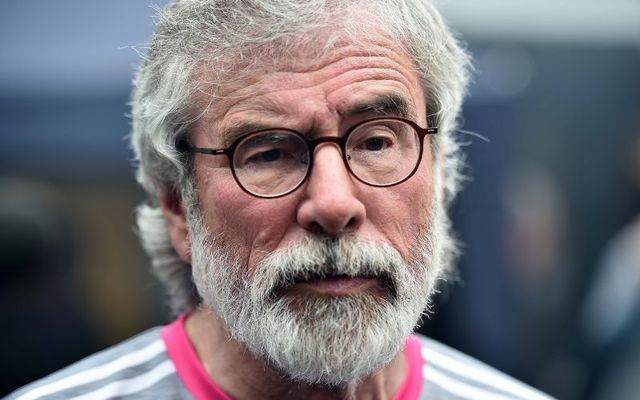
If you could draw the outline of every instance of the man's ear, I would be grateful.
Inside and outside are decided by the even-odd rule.
[[[158,195],[160,205],[169,234],[172,245],[182,260],[191,264],[191,243],[188,226],[186,212],[183,206],[181,197],[176,191],[172,190]]]

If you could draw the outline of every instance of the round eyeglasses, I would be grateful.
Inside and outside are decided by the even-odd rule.
[[[311,173],[315,148],[324,143],[336,143],[340,148],[344,162],[348,170],[357,179],[365,184],[377,187],[386,187],[396,185],[410,178],[418,168],[422,156],[424,136],[437,133],[437,127],[423,128],[410,120],[394,117],[381,117],[364,121],[354,126],[342,137],[327,136],[310,140],[297,131],[284,128],[271,128],[256,131],[243,136],[236,140],[227,148],[218,149],[194,147],[185,143],[183,149],[188,152],[212,155],[227,155],[232,173],[239,186],[246,192],[259,198],[274,198],[287,195],[301,186]]]

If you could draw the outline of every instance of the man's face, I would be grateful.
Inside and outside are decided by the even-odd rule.
[[[205,303],[223,318],[231,334],[256,354],[297,379],[336,385],[377,369],[397,353],[428,300],[440,270],[433,245],[443,212],[435,206],[431,147],[426,138],[419,170],[406,182],[382,189],[361,183],[348,173],[337,145],[325,143],[315,150],[311,173],[306,182],[294,192],[280,198],[262,199],[246,194],[235,181],[225,157],[195,156],[194,180],[199,204],[189,218],[194,280]],[[311,137],[339,136],[359,122],[379,116],[402,116],[426,126],[425,97],[412,63],[403,52],[381,37],[368,43],[366,49],[346,43],[310,63],[298,58],[295,62],[281,63],[277,71],[257,73],[252,79],[222,87],[221,96],[193,128],[190,140],[195,147],[226,148],[240,130],[281,127],[295,130]]]
[[[349,232],[371,241],[390,244],[407,260],[420,229],[427,224],[432,194],[432,151],[426,138],[420,170],[407,182],[388,188],[371,187],[358,181],[348,174],[337,145],[325,144],[316,149],[311,174],[303,186],[285,197],[273,199],[260,199],[244,193],[233,178],[226,157],[195,156],[195,180],[203,222],[210,232],[221,235],[242,263],[250,269],[270,252],[301,240],[312,232],[335,236]],[[282,66],[278,72],[259,73],[250,80],[223,87],[219,96],[224,99],[216,102],[192,130],[191,143],[198,147],[223,148],[230,144],[238,132],[277,127],[289,128],[314,138],[322,136],[339,136],[359,122],[374,117],[396,115],[401,111],[386,105],[385,98],[398,98],[406,104],[408,117],[422,126],[426,126],[424,94],[412,63],[401,51],[388,49],[390,42],[381,39],[379,43],[371,43],[366,50],[347,45],[335,49],[314,65],[297,60],[295,65]]]

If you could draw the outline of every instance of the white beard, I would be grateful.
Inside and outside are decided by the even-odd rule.
[[[452,248],[453,240],[448,234],[448,221],[443,209],[436,206],[432,210],[429,226],[424,228],[408,262],[404,261],[398,252],[388,244],[365,241],[352,234],[333,239],[309,235],[304,241],[271,252],[251,270],[239,263],[230,246],[225,246],[224,233],[212,236],[204,227],[198,215],[191,215],[190,226],[194,281],[204,304],[212,308],[222,319],[233,338],[247,347],[251,353],[294,380],[330,386],[344,386],[372,373],[387,364],[397,355],[428,305],[437,283],[446,268],[447,250]],[[296,280],[336,274],[355,276],[379,277],[385,283],[383,295],[365,292],[354,295],[335,297],[311,295],[307,297],[282,295],[282,290]]]

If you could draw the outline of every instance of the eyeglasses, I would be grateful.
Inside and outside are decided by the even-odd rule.
[[[364,121],[354,126],[342,137],[327,136],[310,140],[297,131],[284,128],[274,128],[259,130],[243,136],[236,140],[227,148],[218,149],[194,147],[185,143],[183,148],[186,152],[213,155],[227,155],[232,173],[239,186],[246,192],[259,198],[275,198],[287,195],[301,186],[310,174],[315,150],[322,143],[335,143],[340,147],[344,163],[351,174],[357,179],[365,184],[377,187],[386,187],[396,185],[410,178],[416,171],[422,157],[424,136],[437,133],[437,127],[422,128],[412,121],[395,117],[381,117]]]

